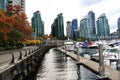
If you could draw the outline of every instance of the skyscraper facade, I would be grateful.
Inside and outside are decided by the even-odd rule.
[[[71,29],[71,35],[72,39],[75,39],[80,35],[76,33],[75,30],[78,29],[78,23],[77,19],[74,19],[73,18],[72,22],[71,26],[72,24]]]
[[[34,30],[35,35],[41,37],[44,35],[44,26],[43,22],[41,18],[41,15],[39,11],[37,11],[33,14],[32,21],[32,26]]]
[[[89,41],[97,39],[96,38],[96,31],[95,18],[95,13],[93,11],[89,11],[87,15],[80,21],[80,37],[83,37],[85,39],[89,40]]]
[[[57,20],[56,18],[51,26],[51,35],[54,37],[58,38],[57,35],[58,30],[57,27]]]
[[[83,37],[84,41],[88,39],[90,37],[89,24],[89,20],[88,16],[85,16],[80,22],[80,37]]]
[[[62,13],[60,13],[60,15],[59,13],[57,17],[58,21],[58,37],[61,39],[65,38],[64,37],[64,25]]]
[[[62,13],[61,13],[57,15],[57,18],[56,18],[51,26],[51,34],[53,37],[57,37],[59,39],[64,39],[64,25]]]
[[[16,5],[20,5],[20,9],[21,8],[20,10],[23,12],[25,12],[25,0],[8,0],[8,5],[11,5],[12,3],[12,6]]]
[[[110,34],[110,30],[108,22],[108,19],[107,19],[105,14],[102,14],[97,20],[97,34],[98,38],[103,39],[104,39],[108,38]]]
[[[88,15],[89,21],[89,25],[90,35],[91,37],[95,35],[96,33],[95,18],[95,13],[93,11],[89,11]]]
[[[117,27],[118,25],[118,36],[120,39],[120,18],[118,18]]]
[[[71,22],[69,21],[67,21],[66,33],[68,38],[71,38],[71,29],[72,31],[71,26]]]
[[[0,0],[0,9],[4,9],[2,10],[6,11],[6,7],[8,4],[8,0]]]
[[[25,0],[0,0],[0,9],[3,9],[4,11],[8,10],[6,8],[9,4],[9,6],[20,5],[22,13],[23,12],[25,12]]]

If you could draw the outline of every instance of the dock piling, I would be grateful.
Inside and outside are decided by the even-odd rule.
[[[103,44],[101,42],[99,45],[98,43],[99,51],[98,49],[99,53],[99,75],[97,75],[97,79],[98,78],[97,80],[104,80],[106,79],[105,74],[105,67],[104,69],[105,65],[104,67],[104,62],[103,49]]]

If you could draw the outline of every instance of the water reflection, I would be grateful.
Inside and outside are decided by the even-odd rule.
[[[41,65],[38,73],[36,77],[36,80],[94,80],[96,79],[95,74],[88,70],[82,66],[81,65],[79,70],[76,65],[76,61],[75,61],[69,57],[68,56],[66,61],[66,56],[64,54],[54,50],[55,49],[51,49],[45,56],[44,60],[42,61],[42,65]]]

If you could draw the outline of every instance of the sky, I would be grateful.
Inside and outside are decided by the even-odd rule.
[[[110,27],[110,31],[111,33],[117,30],[117,21],[120,16],[120,0],[26,0],[26,14],[28,18],[28,21],[31,22],[31,18],[33,17],[33,13],[37,11],[40,11],[42,20],[44,21],[44,24],[45,34],[50,34],[51,30],[51,26],[54,21],[54,20],[57,16],[59,13],[63,13],[64,21],[64,30],[66,34],[66,22],[68,21],[72,21],[73,19],[77,19],[78,21],[78,28],[80,24],[80,20],[84,18],[84,16],[88,14],[89,11],[93,11],[95,13],[96,21],[97,19],[101,14],[105,13],[109,23]]]

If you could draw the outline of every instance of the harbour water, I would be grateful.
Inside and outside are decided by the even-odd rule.
[[[85,67],[81,65],[79,68],[79,70],[76,64],[77,62],[71,58],[70,57],[66,57],[66,55],[64,55],[64,54],[60,52],[55,50],[56,49],[52,49],[50,50],[48,51],[50,52],[47,52],[42,62],[37,75],[36,76],[36,80],[96,80],[96,74],[95,74],[89,70],[85,68]]]

